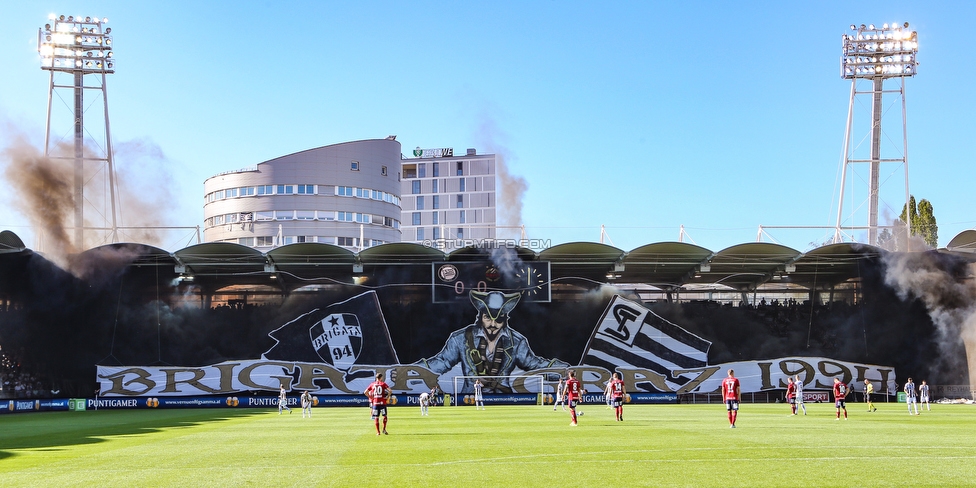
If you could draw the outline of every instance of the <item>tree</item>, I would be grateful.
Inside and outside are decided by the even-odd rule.
[[[923,199],[916,205],[915,197],[911,195],[906,209],[904,206],[899,218],[903,225],[907,221],[906,217],[910,215],[910,234],[913,236],[919,236],[928,245],[933,248],[938,247],[938,228],[933,206],[928,200]]]

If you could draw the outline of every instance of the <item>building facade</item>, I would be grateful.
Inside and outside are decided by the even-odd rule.
[[[401,162],[402,180],[401,184],[402,206],[401,226],[403,242],[412,242],[435,247],[448,251],[496,238],[496,163],[494,154],[477,154],[476,149],[468,149],[464,156],[455,156],[451,148],[431,149],[416,148],[413,152],[414,158],[406,158]]]
[[[260,163],[253,167],[220,174],[207,179],[204,184],[204,242],[233,242],[263,250],[292,243],[311,242],[334,244],[356,251],[383,243],[401,241],[401,144],[392,136],[388,138],[340,143],[299,152]]]

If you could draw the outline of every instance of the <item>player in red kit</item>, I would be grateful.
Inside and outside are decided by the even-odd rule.
[[[833,394],[835,399],[836,415],[836,420],[840,420],[840,413],[843,408],[844,420],[848,420],[848,415],[845,402],[846,394],[848,392],[848,388],[846,384],[835,377],[833,387]]]
[[[727,406],[728,417],[730,424],[730,428],[735,428],[735,424],[737,417],[737,413],[741,397],[739,380],[734,376],[734,372],[731,368],[728,372],[728,377],[723,380],[722,384],[723,398]]]
[[[580,399],[582,394],[581,384],[575,376],[576,374],[574,370],[570,370],[568,374],[569,377],[564,386],[564,396],[570,409],[572,420],[570,426],[577,426],[577,414],[576,409],[577,403]]]
[[[791,415],[796,415],[796,411],[797,407],[796,402],[796,386],[792,377],[788,377],[788,381],[786,395],[787,400],[790,405],[791,409]]]
[[[608,388],[610,392],[611,404],[614,408],[617,421],[623,421],[622,414],[625,392],[625,386],[620,377],[620,373],[614,372]]]
[[[379,417],[382,416],[383,420],[382,434],[388,434],[386,429],[387,421],[387,405],[391,395],[390,387],[383,381],[384,377],[383,373],[377,373],[375,379],[366,389],[364,393],[369,399],[372,413],[371,417],[374,421],[376,428],[377,435],[381,435]]]

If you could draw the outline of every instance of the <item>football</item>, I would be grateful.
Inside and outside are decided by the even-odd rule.
[[[584,412],[580,411],[579,413],[578,411],[578,415],[582,416],[583,414],[584,416]]]

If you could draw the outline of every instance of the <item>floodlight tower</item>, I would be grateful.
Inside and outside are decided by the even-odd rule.
[[[112,243],[117,240],[116,201],[116,187],[110,131],[106,84],[106,74],[114,73],[115,61],[111,34],[111,28],[102,28],[109,19],[89,16],[67,16],[50,14],[49,21],[38,32],[38,51],[41,57],[41,68],[50,72],[50,77],[44,155],[52,159],[66,159],[74,161],[74,214],[75,246],[78,251],[84,249],[85,214],[85,186],[91,175],[86,175],[86,163],[90,163],[92,174],[101,171],[101,165],[106,164],[111,207],[111,227],[89,227],[94,229],[111,230]],[[73,154],[69,156],[60,150],[52,153],[51,126],[52,101],[57,94],[63,103],[68,103],[59,93],[64,90],[71,90],[73,103]],[[84,124],[86,108],[84,102],[84,90],[99,90],[103,101],[105,138],[103,147],[98,141],[85,141],[86,128]],[[55,73],[72,74],[73,84],[55,84]],[[85,86],[85,79],[97,79],[95,84]],[[53,142],[57,148],[61,140]],[[98,213],[106,214],[103,207]]]
[[[905,92],[905,79],[916,75],[917,67],[917,32],[909,29],[909,22],[903,24],[884,24],[879,28],[874,25],[850,25],[852,33],[843,35],[843,54],[841,60],[841,77],[852,81],[844,145],[844,156],[841,185],[834,239],[835,243],[843,241],[841,227],[845,186],[848,166],[855,163],[867,163],[869,167],[868,222],[869,244],[878,245],[878,207],[881,163],[902,163],[904,168],[906,206],[909,200],[908,155]],[[883,158],[881,154],[883,105],[883,96],[887,92],[900,94],[901,104],[903,150],[901,158]],[[871,95],[871,109],[870,147],[868,159],[854,157],[854,148],[851,143],[854,105],[858,95]],[[898,87],[894,90],[884,90],[884,82],[890,79],[898,80]],[[858,81],[870,82],[870,89],[863,91],[858,90]]]

